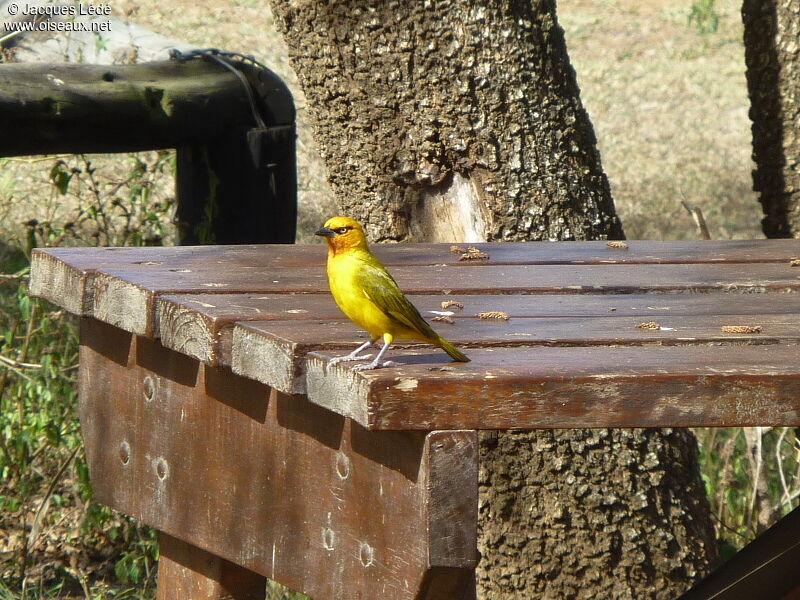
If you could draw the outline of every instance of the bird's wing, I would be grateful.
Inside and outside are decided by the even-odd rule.
[[[375,265],[368,263],[364,263],[357,275],[357,282],[367,297],[371,301],[386,314],[412,329],[429,338],[437,338],[438,336],[406,297],[390,274],[380,265]]]

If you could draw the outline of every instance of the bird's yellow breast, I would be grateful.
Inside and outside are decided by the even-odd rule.
[[[406,327],[382,311],[368,296],[363,288],[359,283],[358,276],[359,270],[363,268],[364,259],[354,252],[349,252],[329,256],[327,264],[327,271],[331,292],[337,305],[348,318],[364,329],[374,338],[378,338],[387,333],[399,338],[418,337]]]

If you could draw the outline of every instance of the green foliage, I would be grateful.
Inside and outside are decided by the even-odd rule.
[[[109,38],[105,37],[98,33],[95,33],[95,52],[99,53],[99,52],[108,50],[108,44]]]
[[[56,218],[32,219],[26,225],[35,232],[38,246],[72,245],[111,246],[156,246],[171,242],[174,235],[171,219],[175,201],[170,197],[159,197],[158,186],[164,173],[174,169],[174,153],[163,151],[146,154],[131,154],[126,157],[122,174],[98,169],[90,158],[82,155],[56,160],[49,172],[53,204],[59,208],[52,211]]]
[[[796,428],[705,428],[696,430],[701,452],[701,472],[704,480],[722,551],[723,557],[728,557],[798,505],[800,497],[800,439]]]
[[[273,582],[269,582],[267,587],[266,600],[309,600],[308,596],[293,591],[279,584]]]
[[[86,598],[152,598],[157,548],[153,532],[93,501],[76,413],[77,395],[78,332],[76,319],[51,304],[27,296],[28,258],[32,246],[64,245],[132,245],[161,244],[169,234],[172,201],[160,200],[153,190],[157,176],[172,166],[170,153],[128,156],[123,176],[99,172],[84,155],[54,161],[49,171],[51,194],[68,208],[53,212],[54,218],[28,220],[25,239],[0,246],[0,347],[0,529],[8,535],[0,539],[0,600],[61,597],[77,593]]]
[[[692,2],[687,20],[689,25],[693,24],[701,34],[716,33],[718,29],[720,17],[715,5],[716,0],[693,0]]]

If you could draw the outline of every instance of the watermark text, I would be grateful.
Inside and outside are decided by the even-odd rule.
[[[72,5],[39,5],[20,2],[7,4],[6,10],[9,17],[28,17],[21,21],[3,21],[3,32],[8,33],[41,32],[85,32],[98,33],[111,31],[111,20],[100,18],[111,16],[111,8],[109,4],[88,4],[80,3]],[[80,17],[88,17],[88,19],[76,19]]]

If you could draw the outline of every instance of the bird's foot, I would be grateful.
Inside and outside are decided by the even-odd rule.
[[[374,361],[370,363],[357,365],[352,368],[352,370],[358,370],[356,371],[367,370],[372,370],[380,368],[389,367],[400,366],[400,363],[392,361],[378,362],[380,361]]]
[[[333,365],[338,363],[345,362],[360,360],[367,360],[372,358],[372,354],[359,355],[349,354],[349,355],[332,358],[329,362],[329,365]]]

